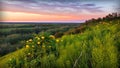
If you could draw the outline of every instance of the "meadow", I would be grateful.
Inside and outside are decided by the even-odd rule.
[[[33,34],[33,37],[26,40],[25,39],[25,43],[21,46],[23,46],[22,48],[15,51],[4,56],[0,57],[0,68],[119,68],[120,66],[120,25],[120,16],[116,18],[114,16],[111,20],[111,16],[110,18],[103,19],[98,21],[98,19],[96,20],[90,20],[88,24],[88,22],[80,25],[77,27],[73,29],[69,29],[68,31],[64,32],[64,35],[60,37],[56,37],[56,36],[50,33],[46,32],[41,32],[37,34]],[[91,22],[93,23],[90,23]]]

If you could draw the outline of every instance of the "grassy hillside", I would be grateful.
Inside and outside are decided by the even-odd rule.
[[[8,67],[15,68],[13,67],[20,68],[118,68],[120,63],[120,31],[119,24],[120,26],[120,21],[114,23],[112,20],[112,23],[105,23],[103,22],[96,25],[92,25],[85,29],[84,32],[81,32],[77,34],[72,35],[64,35],[62,38],[56,39],[52,36],[48,34],[44,33],[36,35],[35,36],[35,37],[25,42],[27,43],[23,45],[24,47],[24,48],[15,52],[9,54],[2,57],[0,57],[0,68],[10,68]]]

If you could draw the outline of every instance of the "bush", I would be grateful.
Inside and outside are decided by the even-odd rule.
[[[47,34],[49,33],[42,33],[38,35],[35,35],[35,38],[31,39],[30,39],[27,41],[26,42],[25,49],[26,47],[25,53],[24,51],[25,54],[23,58],[22,56],[23,62],[24,63],[26,64],[22,65],[22,66],[26,68],[27,65],[28,68],[32,66],[35,67],[39,65],[43,62],[45,62],[41,59],[43,58],[43,60],[46,55],[46,58],[49,58],[49,56],[53,56],[50,54],[54,54],[52,55],[54,56],[58,56],[58,54],[56,48],[56,42],[58,42],[58,40],[56,41],[54,36],[52,35]],[[12,61],[9,61],[9,66],[14,67],[16,66],[14,66],[15,64],[19,65],[19,63],[21,60],[17,59],[16,58],[17,62],[18,60],[19,62],[12,63]],[[36,65],[33,65],[34,64]]]

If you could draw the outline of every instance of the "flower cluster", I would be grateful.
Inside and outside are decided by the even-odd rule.
[[[60,42],[59,39],[55,39],[55,36],[51,35],[47,35],[46,34],[42,35],[37,35],[32,39],[30,39],[26,41],[26,43],[25,47],[27,51],[28,49],[27,54],[30,54],[37,53],[37,51],[42,52],[40,53],[48,54],[54,52],[55,52],[56,48],[56,44]]]
[[[47,36],[35,36],[35,38],[27,40],[26,42],[26,46],[24,47],[29,48],[34,48],[39,47],[44,48],[49,47],[50,49],[53,45],[54,47],[54,45],[57,41],[58,44],[59,40],[57,39],[56,41],[55,38],[53,35],[49,35],[49,37]]]

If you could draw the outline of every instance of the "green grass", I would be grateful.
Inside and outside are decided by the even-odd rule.
[[[10,59],[14,57],[15,58],[19,58],[19,56],[23,55],[24,49],[25,48],[18,50],[9,54],[6,55],[2,57],[0,57],[0,68],[6,68],[7,67],[7,63]]]
[[[119,64],[120,64],[119,61],[120,57],[119,56],[120,51],[118,50],[120,46],[117,45],[120,45],[118,40],[117,42],[115,39],[117,39],[116,36],[119,37],[120,30],[118,29],[119,25],[117,24],[112,25],[110,24],[98,24],[100,25],[92,26],[85,31],[84,33],[72,35],[65,35],[61,38],[59,38],[60,42],[58,43],[56,43],[56,48],[59,55],[56,56],[54,53],[51,53],[48,55],[47,56],[45,52],[43,57],[35,58],[32,59],[28,62],[25,61],[22,68],[26,68],[30,67],[34,68],[38,67],[43,68],[118,68]],[[17,64],[18,66],[20,61],[19,58],[24,55],[24,49],[22,49],[15,52],[9,54],[0,58],[0,68],[7,67],[7,61],[13,57],[17,60],[16,66]],[[34,54],[37,54],[39,57],[40,55],[38,52]],[[24,58],[26,58],[25,56]]]

